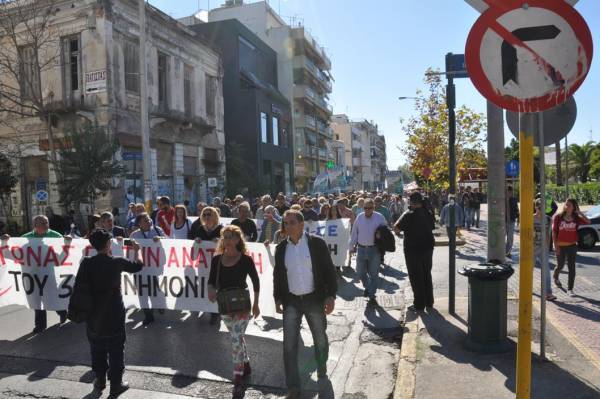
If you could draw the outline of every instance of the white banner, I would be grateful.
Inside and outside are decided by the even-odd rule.
[[[158,243],[151,240],[139,240],[144,267],[138,274],[122,273],[121,286],[125,307],[174,309],[210,312],[217,312],[217,305],[208,301],[207,287],[212,257],[216,245],[211,242],[196,243],[190,240],[161,239]],[[0,245],[0,306],[15,304],[35,309],[60,310],[67,309],[78,268],[82,257],[94,255],[95,251],[85,239],[75,239],[69,242],[59,238],[29,239],[25,238],[11,238]],[[260,292],[259,304],[264,315],[275,315],[272,278],[274,247],[267,248],[262,244],[250,243],[248,247],[249,255],[253,257],[260,280]],[[123,247],[114,240],[112,248],[112,255],[132,257],[134,252],[128,247]],[[249,280],[249,291],[254,291]]]
[[[144,267],[141,272],[135,274],[123,273],[121,285],[125,307],[171,309],[212,312],[217,312],[217,305],[208,301],[207,286],[215,244],[207,241],[198,244],[191,240],[162,239],[157,242],[150,240],[139,240]],[[12,238],[0,244],[0,306],[13,304],[24,305],[34,309],[63,310],[67,308],[79,265],[83,257],[94,255],[95,251],[86,239],[74,239],[69,242],[59,238],[30,239],[26,238]],[[348,218],[329,221],[305,223],[308,232],[325,238],[331,252],[333,263],[337,266],[346,266],[348,258],[348,240],[350,229]],[[272,270],[274,265],[274,244],[267,247],[261,243],[247,243],[249,254],[254,260],[261,281],[259,304],[264,315],[274,315]],[[129,247],[124,247],[115,240],[112,246],[112,256],[132,257],[133,253]],[[252,286],[248,280],[250,291]]]
[[[348,244],[349,244],[351,228],[349,219],[337,219],[335,220],[312,222],[305,222],[305,230],[309,233],[322,237],[327,243],[329,247],[334,265],[339,266],[344,266],[348,264],[349,249]],[[263,221],[262,219],[252,219],[256,224],[258,232],[258,237],[260,237]],[[226,225],[231,224],[233,218],[219,217],[221,224]],[[195,221],[198,217],[190,217],[191,222]]]

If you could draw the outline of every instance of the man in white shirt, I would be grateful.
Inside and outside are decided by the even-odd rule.
[[[379,268],[381,261],[381,254],[375,244],[375,239],[376,231],[379,226],[386,226],[387,222],[383,215],[374,211],[375,207],[373,199],[367,199],[364,203],[364,211],[358,215],[352,227],[350,242],[349,241],[350,254],[357,252],[356,264],[357,272],[363,284],[364,290],[364,297],[368,297],[372,302],[376,302],[376,293],[379,281]]]
[[[327,380],[327,364],[329,345],[326,332],[327,324],[326,315],[334,311],[337,288],[337,277],[328,246],[322,238],[304,232],[304,217],[300,211],[289,210],[284,213],[283,221],[289,238],[277,245],[275,253],[274,282],[274,296],[277,312],[283,313],[284,359],[286,382],[289,392],[288,398],[300,398],[301,379],[298,364],[298,348],[302,318],[306,318],[313,337],[318,379]]]

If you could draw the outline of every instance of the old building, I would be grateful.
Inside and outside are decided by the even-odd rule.
[[[386,144],[385,137],[377,132],[376,132],[370,136],[371,146],[370,148],[371,152],[371,172],[372,190],[384,191],[386,184],[385,184],[387,169],[387,165]]]
[[[56,176],[47,163],[50,137],[54,146],[68,145],[62,140],[65,130],[72,126],[79,126],[88,121],[95,121],[118,139],[121,147],[118,158],[139,158],[141,151],[140,100],[140,56],[138,0],[87,0],[73,1],[43,0],[35,3],[43,13],[49,9],[47,49],[36,55],[44,62],[51,53],[59,56],[48,61],[49,67],[37,71],[27,66],[26,57],[35,57],[33,47],[24,39],[12,53],[21,55],[20,82],[24,96],[31,87],[40,92],[40,99],[51,105],[52,115],[49,119],[53,133],[49,138],[47,126],[37,118],[24,118],[3,112],[0,134],[4,142],[20,151],[21,186],[11,197],[12,215],[27,221],[32,214],[40,213],[47,204],[59,209]],[[224,118],[222,88],[223,71],[218,53],[203,42],[195,32],[152,6],[146,5],[147,39],[145,52],[149,114],[153,195],[170,195],[177,202],[198,200],[222,193],[225,185]],[[125,177],[113,180],[114,187],[107,196],[97,201],[96,208],[119,207],[123,209],[129,201],[142,198],[142,161],[125,160],[129,171]],[[0,47],[6,55],[12,43],[3,36]],[[42,201],[34,194],[40,190],[49,192],[47,200]],[[23,87],[23,80],[36,83]],[[5,73],[0,79],[11,80]]]
[[[266,44],[237,19],[205,23],[198,20],[189,27],[204,37],[207,42],[221,53],[224,70],[223,84],[225,109],[225,126],[227,149],[227,177],[230,195],[238,193],[254,196],[266,193],[291,192],[294,183],[293,176],[294,157],[292,145],[293,141],[290,103],[277,87],[277,59],[275,51]]]
[[[373,121],[369,121],[365,119],[360,119],[353,121],[349,119],[347,115],[341,114],[337,115],[333,115],[331,126],[335,135],[344,143],[345,149],[345,162],[349,184],[354,190],[383,190],[385,186],[385,178],[387,169],[386,165],[387,161],[385,140],[384,136],[378,133],[378,127]]]
[[[237,19],[277,52],[277,64],[278,88],[291,103],[293,115],[292,125],[294,134],[293,142],[295,159],[295,186],[298,191],[311,191],[311,184],[319,173],[326,170],[327,162],[332,161],[334,155],[331,151],[331,144],[333,140],[333,133],[329,125],[333,109],[327,100],[332,90],[331,61],[324,49],[310,34],[305,26],[286,23],[269,5],[265,0],[247,4],[240,0],[229,0],[221,7],[209,11],[209,22],[233,19]]]

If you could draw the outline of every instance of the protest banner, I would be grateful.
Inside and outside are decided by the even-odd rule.
[[[139,240],[144,266],[141,272],[133,274],[122,273],[121,286],[125,307],[171,309],[210,312],[217,312],[217,305],[208,300],[207,286],[215,244],[211,242],[196,243],[190,240],[161,239],[158,243],[151,240]],[[82,257],[95,255],[95,251],[85,239],[66,240],[57,238],[12,238],[0,244],[0,306],[15,304],[26,306],[33,309],[66,310]],[[263,244],[249,243],[247,252],[254,260],[260,281],[261,289],[259,304],[264,315],[275,315],[272,278],[274,247],[267,248]],[[133,257],[133,250],[114,240],[111,249],[113,256]],[[253,285],[248,281],[251,293]]]

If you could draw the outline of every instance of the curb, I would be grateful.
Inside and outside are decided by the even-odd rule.
[[[415,394],[417,357],[417,343],[420,327],[420,317],[417,316],[413,321],[406,323],[406,315],[409,307],[405,307],[404,312],[404,331],[402,339],[401,350],[396,381],[393,395],[393,399],[413,399]]]

